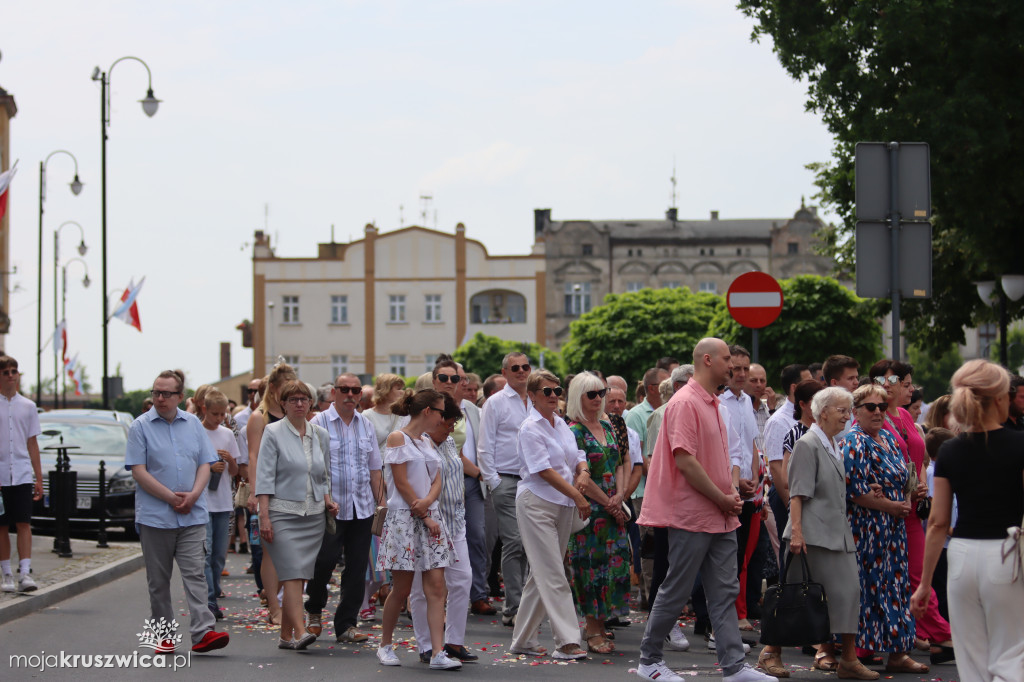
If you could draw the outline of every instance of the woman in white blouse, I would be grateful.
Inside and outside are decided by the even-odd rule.
[[[548,615],[556,647],[551,657],[564,660],[586,658],[586,653],[580,646],[580,632],[571,590],[563,566],[574,514],[585,520],[590,515],[590,504],[580,491],[590,479],[586,461],[566,423],[557,413],[559,399],[562,394],[559,379],[546,369],[531,373],[526,388],[534,404],[519,431],[518,452],[522,468],[516,496],[516,509],[523,546],[531,569],[523,593],[514,628],[511,651],[540,657],[548,652],[537,640],[538,629],[544,616]]]
[[[427,601],[427,615],[433,654],[429,662],[432,669],[458,669],[462,662],[448,658],[444,650],[445,590],[444,568],[456,560],[452,543],[438,508],[438,498],[441,492],[440,459],[429,437],[422,434],[436,430],[444,415],[444,396],[430,388],[400,399],[391,407],[396,415],[411,417],[406,425],[388,436],[383,460],[391,469],[392,475],[388,483],[388,510],[381,537],[376,570],[391,570],[394,587],[384,606],[381,642],[376,655],[383,665],[394,666],[401,664],[394,650],[393,633],[401,609],[410,593],[415,571],[421,571],[423,588]]]

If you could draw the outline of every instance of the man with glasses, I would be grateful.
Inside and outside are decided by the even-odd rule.
[[[478,444],[478,465],[481,470],[484,482],[489,486],[502,544],[501,570],[505,589],[505,599],[502,620],[503,625],[512,627],[517,613],[528,568],[526,555],[522,545],[516,514],[516,496],[521,468],[517,447],[519,427],[527,417],[531,403],[525,391],[531,370],[528,357],[521,353],[509,353],[503,358],[501,374],[506,379],[506,386],[487,400],[482,410],[480,425],[480,440]]]
[[[31,592],[38,588],[31,576],[31,551],[32,547],[31,520],[33,501],[42,499],[42,474],[37,436],[41,433],[36,404],[19,393],[20,375],[17,360],[2,354],[0,361],[0,426],[4,435],[0,440],[0,494],[3,504],[3,512],[0,516],[0,586],[3,592]],[[19,581],[16,589],[11,564],[12,551],[9,530],[12,523],[16,529],[19,564]]]
[[[373,425],[357,411],[363,388],[357,375],[345,373],[337,377],[332,390],[333,403],[327,410],[316,415],[311,422],[322,427],[330,433],[331,479],[331,496],[339,506],[334,533],[326,529],[322,545],[317,557],[312,580],[307,584],[305,609],[309,615],[308,631],[318,636],[322,633],[322,612],[328,600],[327,585],[339,560],[344,558],[339,603],[334,618],[336,641],[346,643],[360,643],[369,637],[355,628],[364,592],[364,580],[370,552],[372,520],[376,506],[385,504],[381,457]]]
[[[125,468],[131,471],[137,486],[135,516],[145,562],[152,619],[174,620],[170,591],[173,564],[177,563],[189,609],[192,651],[202,653],[222,648],[228,644],[229,633],[215,631],[215,618],[207,605],[207,582],[205,573],[207,525],[208,517],[206,489],[210,476],[210,464],[221,461],[198,418],[177,407],[183,398],[184,378],[182,372],[169,370],[160,373],[154,382],[151,393],[154,403],[153,408],[136,419],[130,427],[125,458]],[[159,646],[156,653],[171,654],[175,645],[168,639]]]

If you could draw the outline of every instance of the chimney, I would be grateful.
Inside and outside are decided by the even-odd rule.
[[[220,342],[220,378],[223,379],[231,375],[231,357],[230,342]]]
[[[551,223],[551,215],[552,209],[534,209],[535,219],[535,237],[541,236],[547,224]]]
[[[719,218],[719,211],[715,210],[710,211],[710,219],[713,221],[717,221]]]
[[[675,206],[666,210],[666,219],[672,221],[674,224],[678,219],[678,210]]]

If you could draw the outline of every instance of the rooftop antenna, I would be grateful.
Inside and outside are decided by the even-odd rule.
[[[672,186],[671,199],[671,208],[677,208],[677,189],[676,166],[676,160],[674,155],[673,159],[673,163],[672,176],[670,177],[670,181]]]
[[[330,228],[331,234],[331,243],[334,244],[335,242],[335,227],[332,223]]]
[[[399,208],[399,227],[404,227],[404,205],[400,203]]]
[[[420,214],[422,227],[426,227],[427,224],[430,206],[433,199],[432,195],[426,195],[424,194],[419,197],[421,204],[421,210]]]

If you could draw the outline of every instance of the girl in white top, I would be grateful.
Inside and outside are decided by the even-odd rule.
[[[383,463],[390,466],[392,475],[388,485],[388,510],[381,538],[377,562],[377,570],[392,570],[393,588],[384,606],[381,644],[376,654],[383,665],[401,665],[392,645],[393,632],[401,609],[410,593],[415,570],[421,571],[433,654],[430,663],[432,669],[458,669],[462,662],[448,658],[444,651],[445,587],[444,568],[454,562],[453,547],[437,507],[442,484],[439,474],[440,461],[428,437],[421,435],[437,428],[444,414],[444,400],[441,394],[429,389],[401,399],[392,408],[395,414],[411,417],[408,425],[388,435]]]

